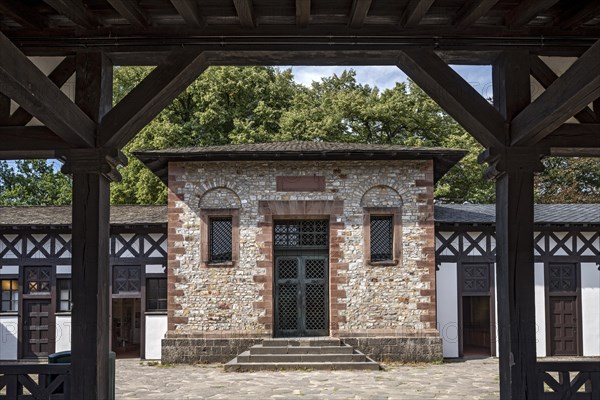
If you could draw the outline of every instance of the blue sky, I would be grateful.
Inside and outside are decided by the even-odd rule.
[[[400,69],[394,66],[358,66],[354,67],[342,66],[312,67],[306,66],[293,66],[292,69],[295,81],[304,85],[309,86],[314,81],[319,81],[321,77],[330,76],[334,74],[340,74],[346,69],[354,69],[357,74],[357,81],[360,83],[378,87],[382,89],[392,88],[396,82],[406,81],[407,77]],[[480,93],[487,98],[492,97],[491,74],[491,66],[472,66],[458,65],[451,67],[456,71]]]

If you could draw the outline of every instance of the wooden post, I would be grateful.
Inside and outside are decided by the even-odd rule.
[[[64,172],[73,174],[72,240],[72,270],[73,292],[72,333],[72,376],[71,399],[107,399],[108,389],[109,322],[108,313],[110,293],[108,288],[109,270],[109,173],[114,168],[107,158],[105,150],[93,149],[72,150],[66,153],[67,162],[63,168]],[[97,125],[112,106],[112,66],[103,54],[95,52],[77,54],[76,89],[76,103]]]
[[[504,148],[496,151],[493,165],[498,173],[496,184],[496,226],[497,290],[500,370],[500,396],[502,400],[532,399],[536,398],[536,347],[533,240],[534,207],[533,186],[533,172],[542,169],[538,154],[532,148]],[[502,54],[493,66],[494,90],[494,103],[498,110],[509,123],[530,102],[529,56],[526,52],[520,51]],[[511,142],[507,131],[506,143]]]

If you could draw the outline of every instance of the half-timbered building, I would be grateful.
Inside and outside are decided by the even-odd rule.
[[[534,249],[536,346],[537,356],[600,356],[600,204],[553,204],[535,206],[535,218]],[[466,355],[497,355],[497,319],[495,255],[496,249],[495,222],[495,208],[491,205],[436,205],[435,210],[436,227],[437,291],[438,328],[443,339],[443,357],[458,357]]]
[[[44,358],[51,353],[71,349],[72,274],[71,249],[71,207],[1,207],[0,215],[0,360]],[[118,355],[156,359],[160,358],[160,342],[166,331],[166,208],[162,206],[114,206],[112,210],[111,219],[109,288],[112,299],[110,303],[111,347]]]

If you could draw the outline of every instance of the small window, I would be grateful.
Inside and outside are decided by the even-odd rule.
[[[370,249],[371,261],[377,262],[378,261],[386,261],[393,260],[393,216],[371,216],[370,223]]]
[[[147,311],[167,311],[167,279],[163,278],[148,278],[147,281],[146,295],[147,297]]]
[[[18,279],[6,279],[0,281],[0,301],[1,299],[0,311],[5,312],[14,312],[18,311]]]
[[[24,286],[24,293],[28,294],[45,295],[49,295],[51,291],[51,267],[25,267],[25,279],[26,283]]]
[[[209,223],[209,262],[213,263],[228,262],[232,261],[232,217],[219,217],[215,218],[210,218]]]
[[[70,312],[72,309],[72,294],[71,279],[57,279],[58,292],[57,311],[60,312]]]

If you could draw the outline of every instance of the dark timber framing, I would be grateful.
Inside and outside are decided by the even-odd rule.
[[[86,359],[87,368],[73,368],[73,398],[103,398],[106,379],[104,331],[95,331],[106,315],[105,276],[95,272],[108,261],[102,253],[108,233],[108,181],[120,178],[114,167],[126,161],[119,150],[150,120],[209,65],[398,65],[487,149],[481,160],[490,163],[489,176],[497,178],[498,238],[499,322],[508,329],[501,336],[501,399],[535,398],[535,350],[522,336],[530,333],[530,324],[531,260],[532,178],[540,157],[549,154],[576,155],[600,155],[598,146],[591,146],[595,132],[588,127],[583,135],[574,130],[553,135],[569,119],[591,103],[598,118],[600,39],[600,6],[597,1],[577,2],[486,0],[467,0],[445,7],[441,1],[373,2],[361,0],[346,3],[317,0],[292,2],[239,0],[221,7],[206,7],[181,0],[156,0],[151,10],[145,2],[117,1],[92,3],[70,0],[33,1],[25,3],[9,0],[0,4],[0,91],[46,125],[47,131],[26,131],[35,140],[5,141],[6,101],[0,98],[0,158],[60,157],[68,162],[64,172],[74,173],[74,230],[79,237],[74,243],[74,264],[90,272],[74,277],[88,293],[79,293],[77,309],[89,309],[87,315],[79,314],[78,337],[87,331],[100,335],[100,342],[90,339],[86,350],[81,342],[74,347],[74,364]],[[72,102],[26,57],[36,55],[78,57],[77,85],[88,84],[92,89]],[[159,65],[129,97],[110,111],[111,103],[97,100],[111,98],[109,85],[93,84],[107,78],[104,72],[108,65]],[[578,60],[532,103],[529,98],[529,65],[531,56],[578,56]],[[494,95],[497,111],[446,65],[447,61],[463,64],[494,64]],[[102,288],[98,302],[91,296]],[[14,139],[18,129],[7,135]]]

